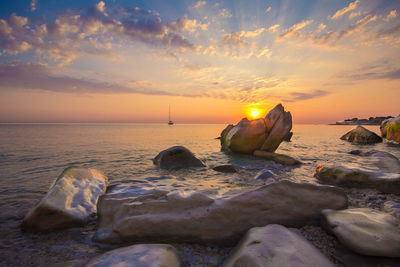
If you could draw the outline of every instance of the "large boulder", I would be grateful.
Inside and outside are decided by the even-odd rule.
[[[303,266],[306,267],[310,266],[321,267],[331,267],[335,266],[316,248],[300,234],[290,230],[280,225],[272,224],[267,226],[254,228],[250,229],[224,263],[223,267],[249,266],[288,267],[294,266],[299,267]]]
[[[270,152],[260,150],[256,150],[253,154],[254,156],[259,157],[276,162],[277,163],[284,165],[298,165],[302,163],[298,160],[294,158],[287,155]]]
[[[382,142],[382,138],[373,132],[367,129],[362,126],[357,126],[357,127],[344,135],[340,138],[340,139],[348,141],[352,143],[361,144],[372,144]]]
[[[389,214],[367,208],[358,208],[338,211],[334,210],[323,210],[323,226],[325,227],[336,236],[343,245],[356,252],[364,255],[375,256],[396,257],[400,257],[400,220]]]
[[[192,167],[203,167],[206,165],[202,161],[195,156],[190,150],[182,146],[175,146],[162,151],[153,159],[154,164],[163,169],[173,170]]]
[[[372,172],[338,166],[318,166],[315,175],[319,181],[329,184],[333,185],[337,185],[346,187],[367,188],[373,188],[385,193],[393,193],[397,194],[400,193],[400,174],[390,174],[382,175]]]
[[[98,199],[106,190],[107,183],[107,179],[104,174],[97,170],[80,167],[69,167],[64,170],[54,183],[46,195],[26,216],[23,221],[21,226],[23,230],[30,231],[47,231],[56,229],[83,225],[87,220],[91,214],[96,213],[96,207]]]
[[[121,267],[125,266],[146,267],[150,266],[155,267],[178,267],[183,266],[177,251],[173,246],[165,244],[139,244],[112,250],[92,259],[85,267]]]
[[[382,137],[387,139],[388,140],[396,141],[396,142],[400,143],[400,114],[398,117],[389,119],[383,121],[380,127]]]
[[[290,112],[285,112],[283,106],[279,104],[267,114],[266,118],[254,120],[242,119],[236,126],[228,125],[222,132],[220,137],[222,149],[228,151],[251,154],[256,150],[262,150],[272,152],[274,152],[285,138],[289,136],[290,131],[292,127],[292,118]]]
[[[189,195],[184,195],[178,192],[170,192],[154,190],[139,196],[126,194],[119,196],[111,190],[101,198],[98,205],[99,213],[99,227],[94,237],[95,241],[106,243],[139,242],[147,241],[152,242],[206,242],[223,243],[237,240],[250,228],[274,223],[292,227],[319,223],[320,213],[325,208],[342,209],[347,207],[347,197],[343,190],[334,187],[284,181],[280,181],[263,187],[228,198],[224,197],[214,199],[202,193],[196,193]]]

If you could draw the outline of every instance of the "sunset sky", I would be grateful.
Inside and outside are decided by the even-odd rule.
[[[168,118],[168,106],[171,105],[173,120],[178,123],[234,123],[245,115],[246,110],[256,106],[266,112],[280,102],[291,112],[295,123],[327,123],[351,117],[396,116],[400,114],[400,0],[333,0],[199,1],[126,0],[120,1],[28,1],[0,1],[0,122],[166,122]]]

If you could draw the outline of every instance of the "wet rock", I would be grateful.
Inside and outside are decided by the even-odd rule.
[[[399,159],[395,156],[387,152],[377,150],[373,150],[365,152],[364,152],[360,150],[354,150],[349,153],[374,160],[373,164],[379,168],[380,172],[391,173],[400,173],[400,163]]]
[[[283,141],[290,142],[291,142],[291,139],[293,135],[293,132],[289,132],[284,138]]]
[[[335,266],[316,248],[303,237],[299,234],[288,229],[280,225],[273,224],[263,227],[259,227],[250,229],[223,265],[224,267],[243,266],[268,266],[272,267],[291,266]]]
[[[400,143],[400,116],[397,116],[399,117],[388,119],[383,121],[380,127],[382,136],[388,140],[391,140]]]
[[[154,164],[163,169],[173,170],[192,167],[205,167],[204,163],[200,160],[188,149],[182,146],[175,146],[168,149],[161,151],[153,160]]]
[[[238,169],[233,165],[227,164],[229,165],[222,165],[214,167],[213,170],[216,171],[226,173],[234,173],[238,172]]]
[[[365,188],[373,188],[385,193],[400,193],[400,174],[389,174],[381,175],[376,173],[354,169],[347,168],[339,166],[318,166],[315,175],[319,181],[329,184],[342,186],[346,187]]]
[[[285,112],[283,106],[279,104],[267,114],[266,118],[254,120],[242,119],[236,126],[229,125],[221,132],[221,145],[223,150],[227,151],[251,154],[256,150],[262,150],[271,152],[275,151],[283,140],[289,133],[292,127],[292,120],[290,112]]]
[[[130,266],[144,267],[146,266],[163,267],[161,266],[170,267],[178,267],[183,266],[176,250],[173,246],[164,244],[141,244],[139,245],[135,245],[112,250],[102,255],[91,260],[85,267],[89,267]]]
[[[323,225],[326,229],[334,234],[338,238],[340,242],[348,248],[360,254],[372,256],[395,257],[400,257],[400,220],[391,215],[390,214],[367,208],[357,208],[359,209],[335,210],[325,210],[322,212],[323,216]]]
[[[266,181],[267,180],[270,178],[274,177],[275,175],[272,171],[268,170],[267,170],[262,171],[256,175],[255,179],[258,180]]]
[[[130,197],[126,195],[119,197],[111,191],[101,198],[98,206],[99,212],[99,227],[94,237],[95,241],[106,243],[137,242],[148,241],[155,242],[159,241],[198,242],[211,242],[220,243],[236,241],[250,228],[275,223],[287,226],[300,226],[308,224],[318,224],[321,210],[328,208],[335,209],[342,209],[347,207],[347,197],[343,190],[334,187],[284,181],[280,181],[230,198],[223,198],[213,199],[201,193],[195,193],[191,195],[183,195],[178,192],[169,193],[165,191],[152,190],[146,194]]]
[[[370,131],[362,126],[357,126],[357,127],[341,137],[340,139],[348,141],[353,143],[360,144],[372,144],[382,142],[382,138],[378,136],[378,135],[371,131]]]
[[[24,219],[21,226],[24,231],[47,231],[55,229],[78,226],[83,225],[88,219],[91,214],[96,213],[96,206],[98,199],[105,191],[107,184],[107,179],[104,174],[97,170],[80,167],[70,167],[65,169],[62,173],[56,180],[44,198],[40,201],[38,205],[29,212]]]
[[[387,201],[385,202],[384,203],[383,210],[388,213],[394,216],[399,219],[400,219],[400,203],[393,201]]]
[[[298,165],[302,163],[298,160],[294,158],[287,155],[270,152],[259,150],[255,150],[257,151],[254,151],[253,155],[257,157],[261,157],[275,162],[284,165]]]

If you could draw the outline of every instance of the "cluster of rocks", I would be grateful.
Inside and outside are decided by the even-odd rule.
[[[330,185],[321,185],[280,180],[230,197],[212,197],[200,192],[191,193],[171,192],[154,189],[139,193],[128,185],[107,188],[107,179],[100,171],[78,167],[67,168],[56,180],[45,197],[28,214],[21,224],[23,231],[42,232],[85,224],[90,215],[97,212],[98,218],[97,230],[93,238],[94,242],[121,246],[87,262],[85,266],[183,266],[182,259],[172,243],[192,243],[237,246],[225,260],[216,264],[226,266],[335,266],[331,261],[295,228],[321,226],[347,248],[362,255],[381,257],[400,257],[400,233],[399,204],[392,201],[385,203],[386,213],[369,208],[349,208],[349,199],[343,187],[373,188],[385,193],[400,194],[400,161],[389,153],[374,150],[368,152],[352,151],[353,156],[377,158],[377,163],[390,170],[394,176],[390,176],[339,167],[319,166],[315,175],[319,181]],[[252,121],[242,120],[237,126],[229,125],[221,134],[221,144],[224,151],[246,153],[287,165],[301,164],[295,158],[273,152],[291,131],[291,115],[279,104],[263,119]],[[160,152],[153,160],[156,166],[169,170],[185,168],[207,168],[206,164],[185,147],[177,146]],[[357,128],[354,133],[346,135],[348,140],[364,143],[370,140],[365,131]],[[233,165],[214,166],[215,171],[231,173],[240,171]],[[257,179],[265,180],[274,174],[262,172]],[[392,127],[385,127],[387,135]]]

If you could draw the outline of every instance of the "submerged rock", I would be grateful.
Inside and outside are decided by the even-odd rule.
[[[182,146],[175,146],[162,151],[153,159],[154,164],[163,169],[173,170],[192,167],[203,167],[206,165],[202,161],[195,156],[190,150]]]
[[[64,170],[54,183],[44,198],[40,201],[38,205],[29,212],[24,219],[21,226],[24,231],[47,231],[55,229],[84,225],[90,215],[96,212],[96,206],[98,199],[105,191],[107,184],[107,179],[104,174],[97,170],[80,167],[69,167]]]
[[[322,212],[323,216],[323,225],[338,238],[341,243],[350,249],[358,253],[371,256],[400,257],[400,220],[389,214],[367,208],[359,208],[357,209],[350,209],[338,211],[332,210],[325,210]]]
[[[373,132],[367,129],[362,126],[357,126],[357,127],[344,135],[340,138],[340,139],[348,141],[353,143],[360,144],[372,144],[382,142],[382,138]]]
[[[294,158],[287,155],[270,152],[258,150],[255,150],[253,154],[254,156],[264,158],[268,160],[270,160],[283,165],[298,165],[302,163],[298,160]]]
[[[385,139],[395,141],[399,143],[400,143],[400,114],[398,117],[389,119],[383,121],[380,127],[382,137],[387,138]]]
[[[135,245],[112,250],[91,260],[85,267],[109,267],[126,266],[145,267],[149,266],[160,267],[178,267],[183,266],[177,251],[173,246],[165,244],[138,244],[140,245]]]
[[[250,229],[223,265],[224,267],[245,266],[266,266],[270,267],[311,266],[335,266],[316,248],[298,233],[296,233],[280,225],[272,224],[264,227],[259,227]]]
[[[221,145],[223,150],[235,152],[251,154],[256,150],[262,150],[272,152],[276,150],[285,137],[287,137],[292,127],[292,118],[290,112],[285,112],[283,106],[279,104],[267,114],[266,118],[254,120],[242,119],[236,126],[229,125],[221,132]]]
[[[375,173],[354,169],[332,166],[334,167],[323,166],[319,166],[316,171],[315,175],[319,181],[323,182],[328,184],[337,185],[348,187],[367,188],[373,188],[385,193],[400,193],[400,174],[394,174],[391,176],[385,176],[379,175]]]
[[[233,165],[228,164],[226,165],[222,165],[214,167],[213,170],[218,172],[229,173],[234,173],[238,172],[238,169]]]
[[[98,205],[99,213],[99,227],[94,237],[95,241],[106,243],[141,242],[143,241],[156,242],[160,241],[165,242],[175,241],[180,242],[211,242],[220,243],[236,241],[250,228],[275,223],[287,226],[300,226],[308,224],[318,224],[321,210],[328,208],[333,209],[342,209],[347,207],[347,197],[343,190],[334,187],[284,181],[280,181],[230,198],[223,198],[213,199],[202,193],[195,193],[191,195],[183,195],[178,192],[152,191],[140,196],[127,196],[119,197],[111,192],[102,197]]]

